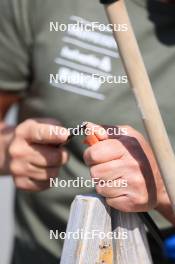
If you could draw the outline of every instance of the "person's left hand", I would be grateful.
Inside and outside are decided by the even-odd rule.
[[[128,212],[136,212],[147,211],[157,206],[159,202],[159,196],[166,191],[165,190],[155,158],[149,145],[141,134],[134,129],[128,126],[117,127],[121,132],[123,127],[127,131],[127,135],[108,135],[107,130],[110,126],[105,126],[106,134],[100,134],[100,127],[93,124],[89,124],[92,130],[95,125],[95,133],[100,140],[99,142],[85,150],[84,157],[85,162],[90,168],[91,177],[97,179],[98,182],[96,188],[97,193],[105,197],[108,205],[121,211]]]

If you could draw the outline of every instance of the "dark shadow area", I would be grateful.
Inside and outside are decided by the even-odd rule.
[[[150,247],[151,254],[153,259],[153,263],[156,264],[175,264],[175,261],[171,260],[173,261],[165,259],[164,255],[160,248],[157,244],[153,238],[150,233],[147,234]],[[161,230],[162,235],[164,239],[168,238],[170,235],[174,234],[175,230],[174,228],[169,228],[167,229]]]
[[[153,22],[154,24],[155,29],[155,33],[160,42],[161,42],[166,45],[170,46],[175,44],[175,4],[167,4],[156,1],[151,0],[147,0],[147,4],[148,16],[149,20]]]

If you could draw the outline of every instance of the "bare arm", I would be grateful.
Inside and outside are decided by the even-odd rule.
[[[12,105],[20,100],[20,97],[16,95],[10,93],[4,92],[0,92],[0,147],[1,145],[0,152],[0,174],[9,174],[9,170],[8,161],[9,157],[8,152],[8,148],[10,143],[13,136],[13,133],[15,128],[7,125],[4,121],[5,116],[7,112]]]

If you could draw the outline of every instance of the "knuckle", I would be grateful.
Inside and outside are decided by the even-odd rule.
[[[27,128],[31,126],[35,125],[35,120],[31,119],[28,119],[24,121],[17,126],[15,130],[15,135],[18,137],[24,137],[25,135],[26,128]]]
[[[23,128],[24,124],[22,123],[18,125],[15,130],[15,135],[16,137],[21,136],[23,135],[22,131],[23,133]]]
[[[132,161],[130,161],[130,167],[135,170],[139,168],[140,164],[140,161],[135,159],[132,159]]]
[[[136,189],[138,186],[139,189],[144,191],[145,187],[145,181],[143,177],[144,176],[138,175],[140,176],[135,177],[135,181]]]
[[[130,197],[130,201],[132,205],[132,207],[138,206],[137,205],[139,204],[137,195],[133,196],[131,199]]]
[[[27,122],[28,121],[25,121],[23,122],[16,127],[15,131],[15,135],[18,136],[23,136],[23,131],[25,126]]]
[[[132,157],[128,156],[128,153],[126,157],[126,162],[125,166],[127,167],[129,171],[134,171],[134,172],[138,171],[140,164],[140,162]]]
[[[145,193],[141,195],[140,196],[138,200],[138,202],[140,205],[144,205],[148,203],[148,197]]]
[[[131,174],[129,171],[125,176],[126,181],[127,179],[129,189],[131,189],[135,191],[137,193],[139,192],[137,191],[145,192],[145,181],[144,177],[140,174],[140,171],[139,173],[135,171],[134,173],[132,170]]]
[[[10,164],[10,170],[12,173],[16,173],[17,169],[18,170],[17,166],[18,167],[15,161],[12,161]]]
[[[21,125],[26,126],[27,125],[28,126],[32,126],[36,124],[36,120],[31,118],[28,119],[27,119],[22,123],[21,124]]]
[[[133,198],[132,196],[132,201],[133,207],[144,206],[147,202],[147,195],[143,193],[142,194],[134,196]]]
[[[10,164],[10,170],[13,175],[23,175],[24,173],[23,169],[18,162],[14,160],[14,162],[13,160]]]
[[[17,152],[17,148],[18,149],[15,143],[15,141],[12,143],[11,144],[9,148],[9,154],[11,157],[15,157]]]
[[[19,158],[24,157],[25,152],[24,152],[21,144],[18,140],[14,140],[11,144],[9,148],[8,152],[11,158]]]

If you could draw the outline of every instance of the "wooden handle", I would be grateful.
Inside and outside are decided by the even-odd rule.
[[[165,185],[173,206],[174,211],[175,209],[175,159],[173,151],[162,119],[159,110],[151,85],[147,72],[145,68],[141,54],[135,37],[132,28],[125,5],[124,0],[120,0],[116,2],[105,6],[106,12],[109,19],[110,23],[115,24],[128,24],[128,32],[114,31],[113,33],[117,43],[121,57],[133,91],[139,108],[142,115],[142,118],[151,143],[161,171]]]

